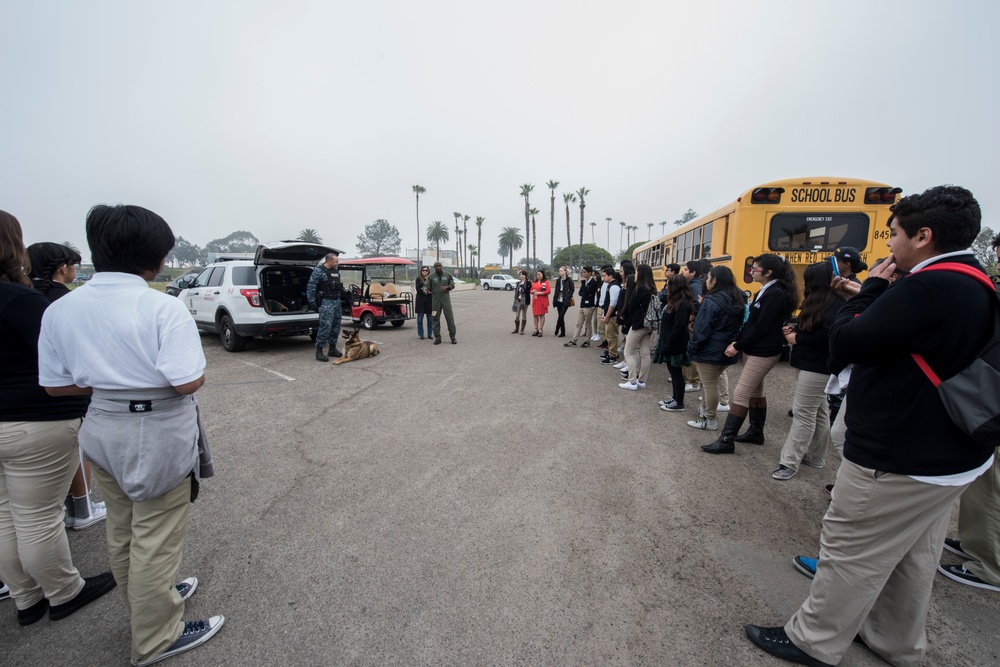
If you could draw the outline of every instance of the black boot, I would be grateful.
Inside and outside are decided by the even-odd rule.
[[[328,362],[329,358],[323,353],[323,347],[316,347],[316,360],[322,362]]]
[[[766,407],[751,407],[749,410],[749,426],[747,430],[744,434],[735,437],[734,442],[760,445],[764,445],[764,435],[763,428],[766,417]]]
[[[721,434],[715,442],[701,447],[702,451],[715,454],[726,454],[735,452],[734,439],[739,430],[746,418],[729,412],[727,416],[726,421]]]
[[[338,350],[335,345],[330,345],[329,352],[329,356],[333,357],[338,358],[342,357],[342,353]]]

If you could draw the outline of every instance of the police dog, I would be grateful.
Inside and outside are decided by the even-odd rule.
[[[361,359],[378,355],[379,351],[378,345],[373,341],[360,341],[359,332],[356,328],[355,330],[342,332],[342,337],[345,341],[344,346],[344,351],[341,357],[332,363],[336,364],[341,364]]]

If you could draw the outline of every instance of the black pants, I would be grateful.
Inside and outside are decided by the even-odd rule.
[[[673,386],[673,399],[682,407],[684,403],[685,385],[685,380],[683,374],[682,367],[674,366],[667,363]]]
[[[554,335],[565,335],[565,325],[564,316],[568,309],[568,306],[561,303],[556,303],[556,307],[558,316]]]

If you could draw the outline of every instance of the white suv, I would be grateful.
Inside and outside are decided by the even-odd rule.
[[[219,334],[225,351],[234,352],[243,351],[249,338],[270,338],[280,336],[310,335],[314,339],[318,328],[318,313],[308,307],[306,287],[313,268],[319,264],[327,253],[341,251],[317,244],[298,242],[283,242],[278,244],[258,246],[253,260],[239,259],[219,261],[208,266],[177,296],[187,307],[200,330]]]

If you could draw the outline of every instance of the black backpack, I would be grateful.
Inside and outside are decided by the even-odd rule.
[[[963,274],[972,278],[989,289],[995,299],[993,311],[993,334],[971,364],[949,378],[942,380],[931,368],[921,355],[913,353],[912,357],[936,389],[949,416],[959,428],[981,444],[994,447],[1000,446],[1000,295],[991,280],[984,273],[969,265],[949,262],[927,266],[923,270],[944,270]]]

